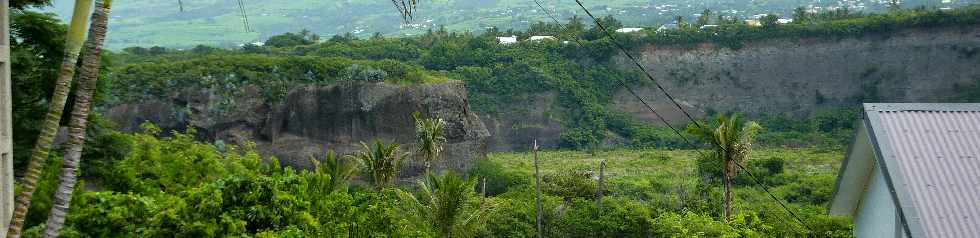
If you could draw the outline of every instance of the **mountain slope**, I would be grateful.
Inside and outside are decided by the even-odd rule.
[[[504,29],[524,29],[536,21],[552,21],[533,1],[519,0],[445,0],[423,1],[415,20],[410,24],[402,24],[401,18],[387,0],[352,1],[296,0],[242,0],[251,31],[246,31],[242,19],[242,15],[236,0],[206,0],[182,1],[184,12],[180,11],[177,0],[118,1],[112,14],[110,33],[105,45],[114,50],[132,46],[159,46],[186,48],[200,44],[229,47],[248,42],[261,41],[272,35],[308,29],[325,36],[350,32],[365,38],[376,32],[394,36],[415,35],[440,26],[459,31],[479,31],[492,26]],[[684,16],[691,22],[706,8],[729,15],[745,17],[766,13],[789,15],[794,7],[807,6],[817,11],[838,7],[846,7],[859,11],[882,11],[886,6],[885,1],[867,0],[828,2],[818,0],[762,1],[742,0],[719,0],[703,1],[681,0],[654,1],[638,0],[608,0],[604,1],[582,1],[596,15],[614,15],[630,26],[653,26],[672,21],[675,16]],[[556,18],[562,19],[584,14],[572,0],[538,0]],[[963,0],[902,0],[904,6],[956,7],[971,3]],[[70,16],[71,1],[56,1],[50,10],[64,17]]]

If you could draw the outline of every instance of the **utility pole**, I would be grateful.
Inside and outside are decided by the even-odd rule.
[[[601,206],[601,202],[604,196],[604,170],[606,166],[605,160],[602,160],[600,163],[599,173],[598,184],[596,193],[597,205]]]
[[[536,221],[538,238],[543,238],[542,219],[542,213],[541,190],[541,181],[539,169],[539,165],[538,152],[539,148],[536,140],[534,140],[533,148],[534,166],[534,170],[536,182],[535,181],[536,191]]]
[[[13,211],[14,205],[14,190],[12,140],[12,101],[11,88],[10,45],[9,0],[3,0],[0,4],[0,224],[2,224],[2,229],[0,229],[0,237],[5,237]]]

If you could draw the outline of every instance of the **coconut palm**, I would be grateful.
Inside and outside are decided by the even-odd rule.
[[[426,175],[428,182],[418,181],[419,191],[417,196],[403,191],[398,191],[399,196],[403,201],[407,212],[428,223],[437,233],[439,237],[472,237],[483,219],[490,210],[490,206],[477,202],[474,188],[477,180],[460,178],[451,171],[445,173],[441,176],[430,174]]]
[[[371,176],[371,180],[375,185],[378,191],[382,190],[393,185],[397,178],[402,161],[407,155],[407,153],[401,153],[399,144],[386,144],[380,140],[375,139],[372,147],[362,142],[362,150],[354,156],[363,163],[365,172]]]
[[[416,137],[418,145],[418,150],[419,155],[425,164],[426,173],[430,173],[431,163],[434,161],[439,159],[440,154],[443,150],[443,145],[446,141],[443,132],[446,122],[440,118],[430,118],[426,119],[421,117],[421,113],[417,112],[413,114],[416,124]]]
[[[729,117],[722,114],[717,117],[718,126],[712,129],[701,126],[697,124],[688,125],[687,132],[694,135],[707,142],[711,145],[712,151],[704,155],[714,158],[704,158],[723,162],[720,166],[724,166],[724,215],[727,221],[731,215],[731,178],[737,174],[738,170],[738,165],[744,162],[747,158],[753,142],[754,136],[762,129],[760,125],[755,122],[751,121],[743,123],[736,114]]]
[[[57,237],[64,223],[70,204],[75,186],[77,182],[77,172],[79,168],[81,153],[85,142],[87,123],[93,95],[96,88],[101,59],[102,47],[107,32],[109,12],[111,8],[112,0],[97,0],[89,29],[88,39],[85,44],[85,52],[80,69],[79,79],[69,125],[68,147],[64,160],[54,201],[44,230],[42,234],[45,237]]]
[[[333,192],[345,189],[349,181],[353,176],[357,170],[350,160],[345,159],[345,157],[337,157],[333,151],[328,151],[323,160],[312,160],[314,167],[310,184],[308,186],[308,192],[314,195],[322,195],[329,194]]]
[[[14,193],[12,147],[12,105],[10,63],[6,60],[0,60],[0,224],[7,225],[12,214]],[[3,1],[0,5],[0,49],[3,53],[0,55],[0,59],[9,59],[10,46],[9,1]],[[6,229],[0,229],[0,236],[5,235]]]
[[[53,139],[59,125],[75,70],[75,66],[84,40],[90,12],[92,0],[76,0],[73,15],[69,24],[66,51],[55,86],[45,119],[41,127],[41,131],[31,155],[27,170],[21,183],[21,190],[16,200],[14,213],[9,225],[7,237],[19,237],[34,192],[44,163],[48,158],[52,145]]]
[[[403,20],[407,22],[413,19],[416,8],[419,3],[419,0],[391,0],[392,2],[403,17]]]

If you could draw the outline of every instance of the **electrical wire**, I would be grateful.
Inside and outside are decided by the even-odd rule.
[[[628,52],[623,45],[619,43],[618,39],[605,28],[601,23],[584,5],[580,0],[574,0],[578,5],[593,21],[596,25],[606,36],[610,38],[614,45],[645,74],[648,79],[653,82],[664,95],[695,125],[702,130],[703,126],[688,113],[666,90],[659,82],[655,80],[652,76],[639,62],[632,54]],[[743,171],[751,177],[753,181],[763,189],[763,191],[801,224],[811,231],[813,229],[806,223],[794,212],[786,206],[781,199],[777,198],[760,179],[748,170],[742,165],[736,161],[731,161]],[[691,141],[672,126],[664,119],[660,116],[661,121],[677,134],[690,146],[696,148]],[[647,104],[627,86],[627,90],[639,99],[650,110],[659,117],[659,113]],[[701,150],[694,150],[702,156],[706,156]],[[541,7],[537,0],[533,1]],[[553,16],[552,20],[558,21]],[[620,81],[625,87],[625,82]],[[546,11],[542,6],[542,10]]]

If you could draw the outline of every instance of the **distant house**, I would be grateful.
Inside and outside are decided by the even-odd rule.
[[[788,24],[793,22],[793,19],[779,18],[781,19],[777,19],[777,23],[780,24]]]
[[[699,27],[699,30],[709,29],[714,28],[716,28],[720,25],[703,25]]]
[[[762,26],[760,21],[756,19],[751,19],[747,20],[744,20],[745,24],[751,27],[760,27]]]
[[[517,37],[515,36],[512,36],[508,37],[496,37],[499,43],[503,45],[512,44],[517,43]]]
[[[859,124],[854,141],[840,169],[829,211],[831,215],[850,216],[854,218],[854,236],[859,237],[976,237],[980,232],[980,103],[965,104],[864,104],[864,121]]]
[[[661,26],[655,31],[660,32],[662,32],[668,30],[670,30],[679,29],[679,28],[678,24],[674,23],[669,23]]]
[[[619,28],[621,29],[617,29],[616,32],[621,33],[628,33],[639,32],[643,30],[643,28]]]
[[[532,36],[528,39],[533,42],[535,41],[549,40],[553,40],[557,39],[553,36]]]
[[[255,46],[264,46],[265,44],[266,43],[259,41],[254,42],[245,44],[239,44],[238,47],[245,47],[246,45]]]

